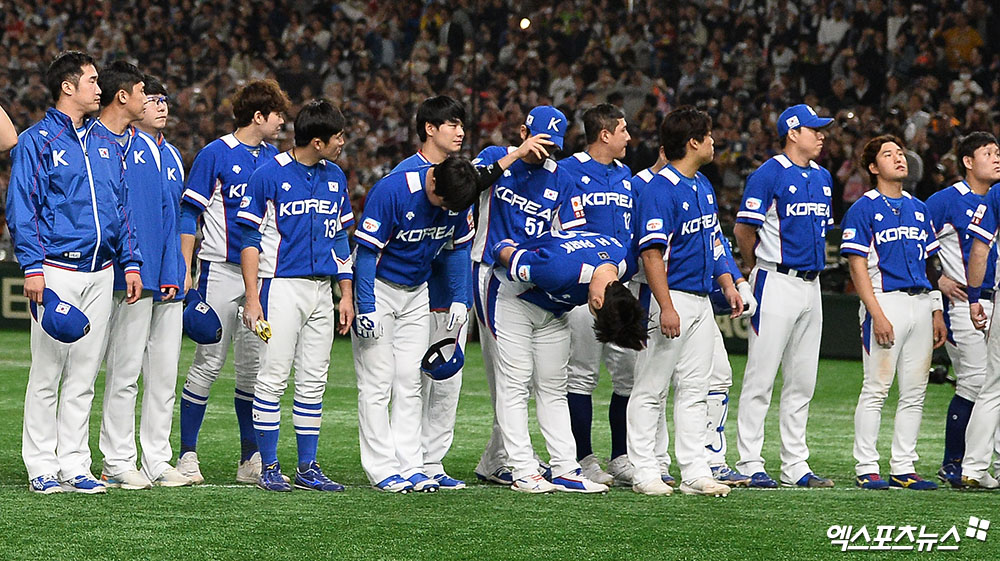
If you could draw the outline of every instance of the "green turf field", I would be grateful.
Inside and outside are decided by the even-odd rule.
[[[335,342],[318,459],[328,475],[349,486],[343,494],[323,494],[301,491],[281,495],[233,485],[239,446],[232,404],[233,378],[231,366],[214,388],[198,450],[207,484],[196,488],[111,491],[105,496],[60,495],[40,496],[28,493],[20,451],[22,403],[30,358],[27,333],[0,332],[0,533],[0,559],[381,559],[499,559],[508,560],[657,559],[830,559],[876,555],[869,552],[843,552],[826,537],[830,525],[867,526],[874,539],[878,525],[927,527],[928,532],[943,534],[954,525],[962,536],[958,552],[883,552],[881,556],[988,560],[1000,558],[1000,529],[992,529],[984,543],[964,536],[971,515],[1000,522],[1000,493],[970,492],[859,491],[853,488],[853,414],[861,379],[860,362],[823,361],[810,419],[811,466],[819,474],[835,478],[837,488],[830,490],[736,490],[726,499],[687,496],[645,497],[620,488],[602,496],[527,496],[498,487],[477,484],[472,472],[489,431],[491,411],[477,346],[470,346],[454,446],[445,464],[451,474],[470,483],[465,491],[399,496],[380,493],[368,487],[359,462],[355,383],[348,341]],[[952,394],[951,386],[930,386],[919,446],[921,474],[931,476],[939,463],[943,443],[944,413]],[[605,419],[611,383],[605,376],[595,396],[595,450],[606,455],[610,444]],[[776,411],[774,406],[768,418],[765,453],[772,475],[777,476],[778,454]],[[101,472],[97,446],[103,378],[98,381],[91,431],[95,475]],[[896,397],[889,396],[879,448],[887,456]],[[278,456],[289,466],[295,461],[294,432],[285,430]],[[738,393],[744,357],[734,357],[734,398]],[[179,372],[186,372],[194,346],[186,340]],[[286,395],[283,424],[290,427],[291,397]],[[735,463],[735,433],[730,430],[730,462]],[[535,434],[536,449],[545,450]],[[175,454],[178,430],[175,416]]]

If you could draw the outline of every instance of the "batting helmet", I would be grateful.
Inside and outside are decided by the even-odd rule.
[[[204,300],[200,293],[195,290],[189,290],[184,298],[183,329],[189,338],[199,344],[214,344],[220,342],[222,338],[222,325],[217,313]]]

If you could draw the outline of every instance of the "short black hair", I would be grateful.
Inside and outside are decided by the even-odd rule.
[[[70,50],[59,54],[50,64],[45,75],[45,83],[51,94],[54,102],[59,100],[61,93],[61,84],[66,81],[78,83],[83,73],[82,68],[88,65],[96,66],[95,60],[91,55],[78,51]]]
[[[967,176],[969,171],[964,164],[964,157],[973,157],[976,150],[984,146],[992,144],[1000,145],[993,134],[983,131],[976,131],[965,136],[960,139],[956,148],[956,154],[963,176]]]
[[[472,163],[466,158],[458,156],[450,156],[434,167],[435,194],[443,199],[443,205],[446,209],[457,212],[465,210],[474,204],[479,192],[477,185],[479,175]]]
[[[100,72],[98,79],[98,84],[101,90],[100,99],[102,108],[111,104],[118,92],[122,90],[131,93],[132,89],[137,83],[142,82],[144,75],[135,65],[123,60],[116,60]]]
[[[312,100],[306,103],[296,116],[294,124],[294,136],[295,146],[300,147],[308,145],[314,138],[318,138],[324,142],[329,142],[331,137],[344,130],[346,123],[344,116],[339,109],[335,107],[327,100],[322,98]]]
[[[247,126],[251,124],[254,116],[258,111],[266,118],[272,113],[282,113],[288,110],[291,105],[291,101],[275,80],[270,79],[251,81],[237,91],[232,98],[233,113],[236,127],[238,128]]]
[[[617,280],[608,284],[604,293],[604,299],[602,307],[596,310],[593,328],[598,341],[604,343],[612,343],[624,348],[639,350],[643,349],[647,336],[646,323],[647,315],[632,292]]]
[[[883,145],[887,143],[894,143],[905,151],[906,147],[902,140],[895,136],[890,134],[883,134],[873,138],[866,143],[861,152],[859,160],[859,164],[862,170],[867,174],[871,186],[877,186],[877,175],[870,171],[870,165],[875,163]]]
[[[167,96],[168,92],[164,84],[156,77],[150,74],[144,74],[143,76],[144,88],[147,95],[160,95]]]
[[[618,120],[624,118],[625,116],[622,110],[616,106],[609,103],[603,103],[587,109],[583,115],[584,128],[587,143],[591,144],[597,141],[601,131],[606,130],[613,133],[618,125]]]
[[[680,107],[672,111],[665,116],[660,126],[660,144],[668,161],[680,160],[686,155],[688,143],[692,138],[700,142],[712,131],[712,118],[707,113],[689,105]]]
[[[444,123],[452,121],[466,123],[466,111],[464,105],[450,96],[440,95],[424,100],[418,108],[416,115],[416,131],[420,142],[426,142],[426,123],[439,128]]]

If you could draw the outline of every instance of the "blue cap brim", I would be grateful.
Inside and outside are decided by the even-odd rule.
[[[833,118],[816,117],[805,123],[803,123],[799,126],[805,126],[811,128],[817,129],[825,127],[829,125],[833,122]]]
[[[559,149],[562,149],[564,145],[564,137],[560,136],[552,135],[550,132],[542,130],[536,130],[529,127],[529,133],[533,136],[540,134],[545,134],[549,135],[549,140],[555,144]]]

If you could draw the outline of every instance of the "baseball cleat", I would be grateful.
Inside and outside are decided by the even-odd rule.
[[[633,484],[634,471],[634,467],[626,454],[622,454],[612,459],[608,462],[607,473],[612,476],[616,485],[627,486]]]
[[[259,452],[255,452],[250,458],[239,463],[235,481],[239,483],[254,484],[258,483],[262,470],[262,460]]]
[[[594,454],[590,454],[579,461],[583,476],[595,483],[606,485],[610,485],[614,483],[615,478],[607,472],[602,469],[598,460]]]
[[[673,488],[678,486],[676,479],[668,473],[661,473],[661,481],[669,486]]]
[[[176,469],[181,475],[190,479],[194,485],[204,483],[205,480],[201,473],[197,453],[193,451],[188,451],[181,455],[178,460]]]
[[[388,477],[376,484],[375,485],[376,488],[382,491],[405,494],[413,490],[413,484],[397,474]]]
[[[465,482],[451,477],[446,473],[442,472],[433,476],[433,478],[439,485],[440,489],[445,490],[458,490],[467,488]]]
[[[43,494],[50,494],[61,493],[64,491],[54,476],[50,475],[42,475],[29,480],[29,489],[33,492]]]
[[[878,473],[870,473],[868,474],[858,475],[856,478],[856,485],[862,489],[875,490],[889,489],[889,483],[886,481],[881,479]]]
[[[514,481],[510,488],[515,491],[535,494],[548,493],[556,490],[556,486],[548,481],[541,474],[533,474],[523,478],[519,478]]]
[[[654,478],[647,481],[635,484],[632,487],[634,492],[646,495],[655,496],[662,496],[671,495],[673,492],[673,488],[661,479]]]
[[[1000,483],[992,476],[985,471],[979,479],[975,479],[964,475],[961,478],[961,488],[966,489],[979,489],[990,490],[1000,488]]]
[[[962,472],[961,465],[959,464],[949,462],[943,465],[937,472],[937,476],[943,483],[948,484],[954,487],[961,487],[961,476]]]
[[[102,472],[101,480],[107,488],[120,488],[126,490],[142,490],[151,488],[152,484],[146,476],[137,470],[131,469],[116,475],[110,475]]]
[[[180,473],[175,467],[169,467],[155,479],[151,482],[154,486],[167,487],[174,487],[191,486],[194,482],[189,478]]]
[[[491,483],[501,485],[510,486],[514,482],[510,468],[506,466],[498,468],[488,475],[484,475],[477,471],[475,474],[477,479],[485,483]]]
[[[437,492],[440,486],[438,482],[422,473],[418,472],[410,476],[407,481],[411,483],[415,492]]]
[[[778,487],[777,482],[770,477],[766,472],[760,471],[751,475],[747,487],[754,488],[773,489]]]
[[[314,461],[302,468],[304,464],[300,464],[296,471],[294,482],[294,487],[299,489],[335,492],[343,491],[346,488],[342,485],[329,479],[322,471],[318,463]]]
[[[106,485],[89,474],[83,475],[79,475],[71,479],[61,483],[62,490],[68,492],[74,492],[86,494],[97,494],[106,493]]]
[[[539,474],[543,476],[547,480],[551,482],[552,478],[552,469],[550,464],[546,462],[539,460]]]
[[[282,492],[289,492],[293,490],[281,472],[279,462],[265,466],[261,469],[259,477],[256,483],[259,488],[269,491]]]
[[[817,476],[811,472],[808,472],[793,484],[782,481],[782,485],[789,487],[816,488],[830,488],[834,487],[834,482],[830,479]]]
[[[889,483],[890,488],[921,490],[936,490],[939,486],[932,481],[923,479],[915,473],[901,474],[896,475],[890,474]]]
[[[751,478],[741,473],[724,464],[720,466],[712,466],[711,469],[713,478],[719,482],[733,487],[740,486],[747,486]]]
[[[609,489],[607,485],[595,482],[586,477],[582,472],[582,468],[578,468],[559,477],[554,477],[551,482],[556,491],[582,493],[606,493]]]
[[[689,482],[682,482],[680,486],[680,491],[685,494],[692,495],[704,495],[709,496],[724,497],[728,495],[731,489],[729,486],[718,482],[713,477],[701,477]]]

